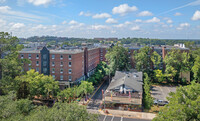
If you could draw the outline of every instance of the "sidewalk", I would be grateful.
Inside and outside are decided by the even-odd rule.
[[[139,112],[125,111],[117,110],[105,109],[110,113],[106,115],[112,115],[121,117],[134,118],[143,119],[152,120],[155,116],[156,118],[156,114],[151,113]],[[100,114],[105,115],[107,114],[102,111],[103,110],[100,111],[99,109]]]

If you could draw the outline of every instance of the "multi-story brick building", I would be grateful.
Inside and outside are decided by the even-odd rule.
[[[32,62],[29,64],[24,64],[24,71],[29,71],[27,70],[33,69],[40,73],[42,73],[45,75],[51,75],[56,79],[54,80],[58,80],[61,87],[62,88],[64,88],[70,86],[70,85],[78,83],[88,77],[92,74],[93,74],[96,67],[99,62],[105,60],[105,48],[101,49],[102,48],[85,48],[81,49],[63,50],[59,50],[53,49],[55,50],[50,50],[45,47],[42,47],[44,48],[40,50],[38,49],[36,50],[28,48],[29,49],[23,49],[23,50],[19,52],[19,58],[24,59],[28,59]]]

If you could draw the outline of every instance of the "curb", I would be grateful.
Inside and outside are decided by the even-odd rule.
[[[89,99],[85,105],[89,105],[87,104],[89,103],[91,99],[94,95],[99,89],[105,81],[105,79],[95,91]]]

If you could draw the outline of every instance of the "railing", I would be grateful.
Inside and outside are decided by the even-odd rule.
[[[126,94],[118,92],[112,92],[112,97],[129,97],[129,94]],[[139,93],[131,93],[131,98],[141,98],[142,95]],[[111,92],[107,92],[106,95],[107,96],[111,96]]]

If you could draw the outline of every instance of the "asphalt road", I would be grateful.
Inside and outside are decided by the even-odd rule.
[[[97,91],[92,98],[87,107],[89,109],[93,109],[98,110],[101,103],[102,97],[102,89],[105,91],[107,88],[109,84],[108,80],[107,82],[106,80]]]
[[[174,86],[153,86],[151,90],[151,94],[153,98],[165,101],[167,101],[166,97],[168,97],[170,92],[175,92],[176,91],[176,87]]]
[[[130,118],[120,117],[112,116],[104,115],[100,115],[98,119],[100,121],[149,121],[151,120],[137,119]]]

